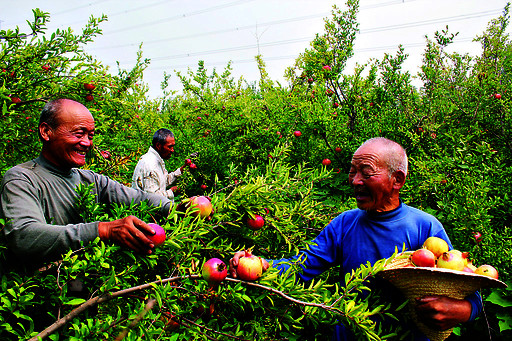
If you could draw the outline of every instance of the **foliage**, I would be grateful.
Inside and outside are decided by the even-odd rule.
[[[271,271],[255,284],[229,280],[214,290],[196,276],[203,261],[213,256],[226,260],[237,250],[252,247],[256,254],[269,258],[292,256],[319,232],[331,218],[355,205],[345,178],[353,151],[366,139],[381,135],[403,144],[409,156],[409,175],[401,194],[403,202],[433,214],[443,223],[455,248],[469,252],[476,264],[493,264],[503,280],[512,276],[511,145],[511,44],[507,31],[509,24],[509,5],[476,40],[483,48],[480,56],[447,52],[457,34],[446,29],[427,38],[419,78],[423,84],[419,89],[410,84],[413,76],[402,68],[408,56],[401,45],[394,54],[385,54],[381,60],[362,61],[352,70],[346,70],[358,31],[357,16],[359,2],[350,0],[343,10],[334,6],[331,17],[325,19],[325,29],[285,72],[289,84],[285,86],[269,79],[263,56],[256,56],[261,78],[258,84],[247,84],[243,78],[233,79],[230,64],[223,71],[208,70],[201,61],[195,70],[177,74],[185,90],[179,95],[168,90],[165,97],[153,101],[146,98],[147,87],[140,81],[148,62],[139,50],[134,68],[113,73],[81,49],[101,32],[98,25],[107,18],[92,18],[80,35],[67,30],[45,34],[48,14],[35,10],[30,32],[0,31],[0,103],[3,109],[0,117],[1,149],[0,172],[37,155],[39,147],[36,129],[38,115],[45,100],[65,96],[85,103],[95,117],[97,133],[86,167],[129,185],[138,156],[146,151],[156,128],[168,127],[176,134],[176,153],[167,163],[167,169],[175,169],[190,157],[199,168],[186,170],[177,185],[182,189],[178,200],[200,194],[211,196],[215,209],[213,221],[202,221],[174,211],[163,224],[169,235],[168,241],[149,258],[98,241],[63,256],[61,264],[46,271],[27,274],[11,272],[1,278],[1,336],[23,339],[35,334],[92,297],[104,299],[70,321],[60,331],[63,338],[96,339],[115,335],[134,322],[128,338],[188,339],[192,338],[291,339],[325,339],[331,331],[322,329],[340,319],[368,338],[374,337],[367,315],[374,309],[367,300],[351,295],[365,285],[361,282],[352,290],[337,286],[336,268],[305,286],[296,285],[292,273],[282,277]],[[474,323],[460,327],[454,340],[477,335],[498,340],[510,330],[509,291],[483,290],[485,313]],[[151,210],[148,206],[114,207],[112,211],[90,203],[90,193],[83,189],[81,203],[85,220],[105,220],[133,213],[149,221]],[[252,232],[245,227],[245,220],[255,213],[265,217],[264,229]],[[66,284],[76,278],[83,280],[88,291],[85,297],[75,297]],[[355,276],[361,280],[378,268],[379,264],[359,269]],[[345,291],[346,295],[334,304],[343,314],[325,308]],[[392,338],[395,331],[374,330],[379,338]],[[95,90],[85,90],[84,83],[95,84]],[[320,164],[326,157],[332,161],[330,167]],[[482,234],[481,242],[474,239],[475,231]],[[165,89],[170,75],[166,75],[161,85]],[[126,288],[117,298],[108,298]],[[91,93],[95,101],[84,99]]]
[[[330,176],[329,171],[303,168],[293,172],[284,161],[269,161],[266,173],[256,177],[250,169],[242,176],[239,184],[222,189],[212,200],[216,212],[211,221],[173,210],[166,221],[160,222],[167,231],[167,241],[150,256],[139,255],[114,245],[106,245],[98,240],[78,250],[68,252],[58,263],[52,264],[46,269],[21,275],[16,268],[2,276],[3,291],[0,295],[2,302],[2,337],[16,336],[21,339],[32,337],[51,320],[66,318],[68,323],[58,331],[59,338],[91,340],[119,334],[133,322],[130,337],[149,339],[197,338],[218,337],[253,339],[255,334],[260,339],[295,339],[294,333],[302,330],[300,339],[324,339],[330,332],[330,328],[317,328],[321,325],[331,325],[341,320],[367,339],[379,340],[372,317],[390,314],[388,305],[370,304],[358,294],[365,290],[368,279],[383,268],[385,260],[363,266],[349,277],[346,287],[340,287],[327,276],[306,284],[297,284],[294,275],[299,267],[291,268],[283,275],[279,275],[277,269],[271,269],[256,283],[230,279],[213,289],[199,276],[201,263],[211,257],[219,257],[226,261],[234,251],[250,247],[260,254],[269,257],[277,253],[292,255],[326,223],[330,216],[321,212],[333,212],[314,199],[316,194],[311,183]],[[153,208],[144,205],[116,206],[109,211],[100,204],[94,204],[94,195],[89,187],[78,187],[79,197],[77,204],[83,209],[85,221],[104,221],[132,214],[149,222]],[[265,217],[266,222],[263,229],[253,232],[244,223],[247,213],[257,211],[263,202],[273,203]],[[78,279],[84,284],[84,292],[72,291],[72,285]],[[135,319],[150,302],[154,298],[155,309],[147,309],[139,320]],[[55,332],[52,328],[40,336]],[[283,148],[280,153],[286,154],[287,150]]]

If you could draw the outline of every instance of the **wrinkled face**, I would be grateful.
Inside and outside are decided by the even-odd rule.
[[[165,160],[169,159],[174,151],[175,142],[175,138],[173,137],[168,136],[164,144],[157,144],[157,150],[161,158]]]
[[[398,207],[399,202],[398,195],[394,195],[394,188],[395,178],[389,176],[389,171],[383,159],[383,153],[378,144],[369,144],[361,147],[354,153],[349,174],[349,182],[353,189],[358,208],[368,211],[381,212],[388,211]]]
[[[95,128],[94,120],[88,109],[79,103],[70,101],[62,105],[60,112],[57,119],[58,125],[54,129],[45,125],[40,127],[40,131],[44,141],[43,154],[47,159],[61,169],[69,169],[73,167],[80,167],[84,165],[86,154],[93,146],[93,139]]]

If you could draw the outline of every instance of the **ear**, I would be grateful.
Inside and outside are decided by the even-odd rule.
[[[405,173],[401,170],[398,170],[394,172],[393,176],[395,180],[394,185],[393,185],[395,189],[400,189],[404,186],[406,178],[406,177]]]
[[[46,142],[49,142],[53,133],[53,129],[45,122],[44,122],[40,124],[39,128],[39,132],[42,140]]]

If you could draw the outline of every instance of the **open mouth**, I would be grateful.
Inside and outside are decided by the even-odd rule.
[[[357,201],[364,201],[369,199],[370,197],[370,193],[364,190],[360,189],[355,189],[354,192],[354,196]]]

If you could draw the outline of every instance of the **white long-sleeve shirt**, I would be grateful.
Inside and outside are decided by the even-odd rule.
[[[155,193],[166,197],[173,201],[174,201],[174,194],[172,190],[166,188],[176,181],[177,177],[181,176],[181,170],[179,168],[173,172],[168,172],[165,167],[165,163],[156,150],[152,147],[150,147],[147,153],[141,156],[134,171],[132,179],[132,188],[139,189],[149,193]]]

